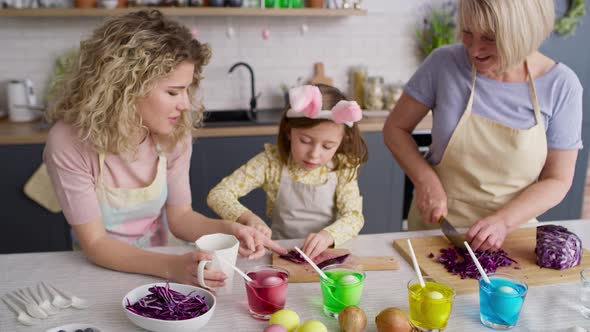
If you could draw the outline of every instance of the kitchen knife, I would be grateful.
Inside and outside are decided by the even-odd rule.
[[[465,239],[464,235],[459,233],[455,228],[445,217],[441,216],[439,220],[440,226],[441,224],[441,229],[446,238],[455,246],[459,248],[463,248]]]

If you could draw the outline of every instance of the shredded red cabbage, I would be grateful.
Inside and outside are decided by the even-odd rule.
[[[324,255],[325,251],[313,260],[320,269],[326,266],[334,264],[341,264],[347,259],[350,254],[346,254],[338,256],[333,257],[329,257],[330,255]],[[293,249],[293,250],[288,251],[288,253],[284,255],[280,255],[279,257],[293,262],[299,264],[307,263],[306,261],[300,253]]]
[[[192,292],[187,295],[182,294],[169,288],[168,281],[165,287],[161,286],[154,286],[148,289],[151,294],[147,295],[134,304],[130,304],[129,299],[127,299],[127,304],[126,309],[141,316],[163,320],[184,320],[194,318],[202,315],[210,309],[203,296],[195,295],[191,295],[195,292]]]
[[[537,227],[536,234],[536,244],[535,251],[537,263],[539,266],[558,270],[570,268],[581,264],[582,248],[582,244],[580,238],[575,234],[569,231],[565,227],[554,225],[546,225]]]
[[[443,264],[448,272],[450,272],[454,275],[460,274],[461,279],[469,278],[476,279],[480,276],[478,269],[466,249],[452,247],[447,249],[440,249],[441,256],[436,257],[437,261]],[[478,260],[486,273],[494,273],[498,267],[505,266],[509,266],[513,263],[519,264],[514,259],[510,258],[504,250],[501,249],[497,251],[476,251],[475,254]],[[435,258],[434,254],[430,253],[427,257],[431,258]],[[519,268],[517,265],[515,268]]]

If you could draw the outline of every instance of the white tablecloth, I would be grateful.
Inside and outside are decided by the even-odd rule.
[[[42,331],[68,323],[87,323],[97,326],[103,331],[143,331],[126,319],[121,304],[122,297],[133,288],[146,283],[163,281],[153,277],[109,271],[89,263],[80,252],[54,252],[46,253],[0,255],[0,296],[14,289],[35,285],[42,280],[47,280],[91,301],[92,307],[84,310],[66,309],[32,327],[23,326],[16,321],[16,316],[4,303],[0,302],[0,331]],[[374,318],[385,307],[399,307],[408,312],[406,282],[415,275],[411,265],[406,263],[391,245],[394,239],[440,234],[437,230],[431,231],[362,235],[346,243],[345,247],[360,256],[394,255],[400,262],[401,268],[395,271],[368,271],[360,307],[367,313],[368,321],[366,331],[376,331]],[[590,320],[584,318],[579,312],[579,300],[580,282],[530,287],[518,325],[513,331],[566,331],[575,325],[590,330]],[[262,331],[267,323],[255,320],[248,315],[247,303],[243,281],[235,274],[232,294],[220,295],[215,314],[203,331]],[[322,321],[330,331],[339,331],[337,321],[323,315],[321,307],[320,283],[291,283],[288,288],[287,307],[296,311],[303,321],[314,319]],[[479,304],[478,293],[457,296],[446,331],[490,331],[479,323]],[[555,223],[564,225],[581,237],[585,249],[590,246],[590,221],[576,220]],[[256,261],[239,259],[238,266],[244,269],[256,265],[270,263],[270,254]],[[158,251],[180,253],[188,251],[190,247],[161,247]],[[281,241],[285,246],[300,245],[302,240]],[[582,262],[589,267],[590,262]]]

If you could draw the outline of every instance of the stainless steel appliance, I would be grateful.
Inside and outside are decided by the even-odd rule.
[[[42,106],[37,104],[37,101],[32,81],[28,79],[23,79],[19,80],[11,80],[7,82],[7,95],[9,119],[14,122],[26,122],[36,120],[41,116],[41,112],[45,108]]]

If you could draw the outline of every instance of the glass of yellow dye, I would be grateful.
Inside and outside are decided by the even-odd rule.
[[[455,291],[452,287],[436,282],[431,277],[424,277],[425,287],[422,288],[417,278],[411,279],[407,284],[409,300],[410,319],[413,325],[423,331],[442,331],[446,326],[451,313],[452,306],[455,295]]]

